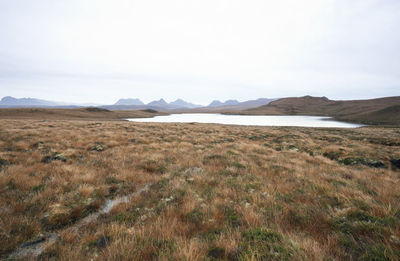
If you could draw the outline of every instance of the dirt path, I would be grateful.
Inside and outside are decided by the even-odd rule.
[[[20,245],[15,251],[4,258],[5,260],[12,259],[25,259],[36,258],[44,251],[49,247],[56,243],[61,237],[65,232],[69,232],[78,233],[80,228],[81,228],[96,220],[101,215],[109,213],[116,205],[123,203],[127,203],[133,198],[148,190],[151,184],[149,183],[144,186],[140,188],[135,192],[129,195],[124,196],[113,199],[108,199],[104,204],[98,211],[91,214],[87,216],[72,226],[64,229],[57,232],[59,233],[51,232],[47,233],[40,237],[32,241],[26,242]]]

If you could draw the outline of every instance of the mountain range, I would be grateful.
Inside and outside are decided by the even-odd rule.
[[[86,103],[78,104],[63,102],[59,102],[40,99],[32,98],[16,98],[9,96],[4,96],[0,101],[0,108],[17,108],[36,107],[40,107],[47,108],[45,107],[67,108],[87,107],[92,106],[98,106],[98,104],[92,103]]]
[[[178,99],[172,102],[168,103],[164,99],[156,100],[150,102],[146,104],[139,99],[135,98],[130,98],[126,99],[122,99],[118,100],[115,104],[111,105],[104,105],[100,107],[110,110],[131,110],[144,109],[165,110],[188,109],[190,109],[202,107],[203,106],[187,102],[181,99]]]
[[[274,99],[269,99],[261,98],[257,100],[253,100],[242,102],[235,100],[228,100],[223,102],[215,100],[207,106],[204,106],[188,102],[182,99],[178,99],[169,103],[162,99],[153,101],[146,104],[138,98],[123,98],[118,100],[115,104],[109,105],[79,104],[75,104],[63,103],[31,98],[16,98],[8,96],[1,99],[0,104],[0,108],[36,107],[46,107],[69,108],[95,106],[110,110],[132,110],[151,109],[163,111],[164,110],[185,110],[200,109],[204,108],[205,110],[209,109],[213,109],[217,110],[222,109],[244,109],[264,105],[273,100]]]
[[[240,102],[236,100],[228,100],[224,102],[219,101],[215,100],[208,105],[208,106],[190,109],[184,110],[180,112],[205,112],[203,113],[212,112],[217,112],[221,113],[230,112],[237,112],[245,110],[250,108],[254,108],[259,106],[266,105],[271,102],[276,100],[278,99],[260,98],[259,99]]]
[[[8,106],[12,107],[23,106],[23,107],[30,106],[55,106],[62,105],[56,102],[38,99],[32,98],[15,98],[10,96],[6,96],[1,99],[0,104],[2,106]]]

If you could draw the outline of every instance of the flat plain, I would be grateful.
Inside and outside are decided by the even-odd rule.
[[[54,243],[45,245],[39,254],[29,258],[43,260],[375,260],[400,260],[400,128],[365,127],[354,129],[337,129],[282,127],[255,127],[203,124],[136,123],[121,121],[52,120],[0,119],[0,256],[7,259],[22,244],[26,246],[45,241],[48,234],[58,235]],[[108,211],[100,211],[108,201],[123,198]],[[81,221],[97,212],[94,218],[86,222]]]

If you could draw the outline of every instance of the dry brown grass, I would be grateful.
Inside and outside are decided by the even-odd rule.
[[[42,253],[42,260],[231,260],[341,260],[358,259],[395,260],[399,258],[400,245],[400,172],[388,163],[400,158],[400,130],[387,128],[333,129],[228,126],[205,124],[157,124],[103,121],[99,122],[78,121],[0,120],[0,256],[9,253],[19,245],[49,231],[60,233],[61,239]],[[145,184],[152,184],[149,189],[125,203],[115,206],[111,212],[80,228],[77,234],[66,229],[100,208],[106,199],[129,194]]]
[[[400,123],[400,114],[398,113],[400,109],[400,96],[388,97],[364,100],[350,100],[340,101],[330,100],[325,97],[319,97],[306,96],[302,97],[283,98],[262,106],[241,111],[240,114],[271,115],[322,115],[334,117],[336,119],[342,121],[356,122],[371,125],[387,125],[399,127]]]
[[[138,118],[151,117],[159,115],[167,115],[167,113],[160,112],[151,110],[129,110],[111,111],[104,109],[93,107],[86,108],[66,109],[42,108],[6,108],[0,109],[0,119],[25,119],[30,120],[34,119],[39,120],[103,120],[119,120],[129,118]]]

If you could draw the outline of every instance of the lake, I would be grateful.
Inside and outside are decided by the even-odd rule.
[[[126,119],[133,122],[167,123],[190,123],[194,122],[199,123],[210,123],[234,125],[263,126],[287,126],[310,127],[320,127],[343,128],[356,128],[364,125],[329,120],[331,117],[313,116],[282,116],[260,115],[228,115],[220,114],[198,113],[190,113],[186,114],[173,114],[165,116],[158,116],[151,118],[140,118]]]

